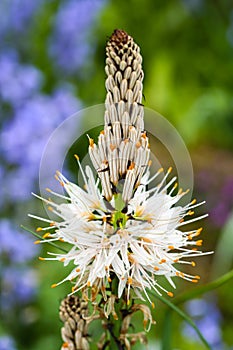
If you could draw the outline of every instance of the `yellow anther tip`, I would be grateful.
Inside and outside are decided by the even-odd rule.
[[[43,228],[42,227],[38,227],[36,230],[36,232],[39,232],[43,230]]]
[[[74,157],[78,160],[79,160],[79,156],[76,154],[74,154]]]
[[[202,246],[203,240],[199,240],[197,241],[196,242],[197,247],[198,246]]]
[[[128,277],[128,283],[130,286],[133,282],[133,281],[132,277]]]
[[[48,232],[46,233],[41,237],[44,239],[50,236],[50,233]]]
[[[197,276],[194,276],[194,278],[200,280],[201,277],[199,275],[195,275]]]
[[[42,242],[40,240],[36,240],[35,242],[34,240],[34,244],[40,244]]]
[[[55,284],[52,284],[51,287],[52,288],[58,287],[57,286],[56,282]]]
[[[158,173],[162,173],[164,170],[165,169],[161,167],[158,171]]]
[[[89,138],[89,146],[92,147],[94,146],[94,140],[91,138]]]

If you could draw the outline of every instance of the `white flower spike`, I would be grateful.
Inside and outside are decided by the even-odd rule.
[[[202,228],[184,231],[184,226],[207,216],[206,215],[186,220],[184,219],[193,215],[193,209],[203,203],[197,204],[195,200],[183,207],[178,205],[179,200],[186,194],[181,190],[177,191],[176,177],[167,182],[171,169],[168,170],[159,185],[148,190],[148,186],[157,176],[161,181],[162,168],[150,178],[150,150],[149,141],[144,129],[142,95],[142,82],[143,78],[142,61],[139,48],[128,34],[120,30],[115,30],[107,44],[106,73],[107,73],[106,86],[107,92],[104,130],[100,133],[97,144],[89,137],[89,153],[94,171],[88,165],[84,170],[76,156],[85,184],[84,189],[68,181],[59,171],[56,176],[66,192],[67,196],[56,195],[65,199],[66,203],[60,204],[41,198],[58,217],[57,221],[31,216],[47,223],[47,227],[37,229],[45,232],[42,242],[63,241],[70,244],[70,250],[66,253],[60,254],[48,253],[49,257],[40,259],[61,261],[65,266],[72,262],[74,267],[66,278],[53,286],[70,280],[73,285],[70,295],[80,289],[85,296],[91,291],[93,301],[100,291],[105,299],[112,288],[112,282],[116,282],[118,299],[124,295],[129,303],[134,291],[138,297],[144,300],[144,295],[151,302],[147,290],[154,290],[159,294],[164,291],[169,296],[173,296],[172,292],[164,288],[160,283],[160,277],[164,276],[175,289],[174,277],[179,277],[195,283],[201,278],[195,275],[191,275],[179,270],[178,266],[186,264],[196,266],[192,258],[207,254],[197,249],[202,245],[202,240],[195,238],[200,235]],[[50,194],[57,195],[53,191],[49,190]],[[98,181],[94,180],[98,174]]]

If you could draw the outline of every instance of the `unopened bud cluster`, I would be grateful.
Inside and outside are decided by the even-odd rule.
[[[61,331],[63,342],[64,340],[61,350],[90,350],[87,330],[88,326],[88,321],[85,319],[88,315],[88,303],[84,301],[80,301],[79,297],[72,295],[67,297],[61,302],[59,315],[61,320],[64,324]]]
[[[150,152],[148,139],[144,130],[142,95],[142,91],[143,87],[142,83],[144,75],[142,68],[142,57],[140,54],[140,48],[126,32],[119,30],[115,30],[107,44],[106,51],[106,65],[105,70],[107,75],[106,84],[107,92],[105,104],[105,119],[104,129],[100,134],[98,140],[98,146],[90,139],[89,153],[94,166],[101,180],[103,195],[109,202],[115,192],[121,192],[123,201],[126,203],[131,199],[134,190],[140,183],[141,178],[148,166]],[[121,187],[118,185],[121,180],[122,184]]]

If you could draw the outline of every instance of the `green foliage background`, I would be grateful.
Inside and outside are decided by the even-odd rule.
[[[95,54],[82,69],[71,76],[52,69],[53,63],[46,53],[46,40],[51,29],[51,20],[59,5],[59,1],[50,1],[38,12],[35,23],[28,34],[28,40],[23,47],[25,62],[34,64],[45,73],[44,91],[50,93],[56,82],[65,80],[74,84],[77,89],[77,95],[86,107],[104,102],[105,96],[104,78],[105,42],[115,28],[125,29],[141,47],[145,77],[144,84],[145,106],[154,109],[167,118],[176,127],[188,146],[193,162],[195,174],[205,171],[207,179],[205,190],[199,191],[197,176],[195,179],[197,187],[196,196],[201,200],[210,198],[210,203],[218,201],[220,189],[228,179],[233,178],[232,152],[233,148],[233,41],[231,27],[233,6],[231,1],[209,0],[202,1],[122,0],[109,0],[104,7],[94,27],[90,28],[89,43],[95,47]],[[51,290],[50,285],[65,276],[66,272],[59,263],[35,262],[35,267],[40,277],[40,285],[37,301],[27,309],[28,314],[33,316],[34,320],[30,325],[21,327],[19,318],[11,330],[19,342],[19,349],[50,350],[58,349],[61,344],[60,333],[61,324],[58,315],[59,302],[68,291],[67,284]],[[210,222],[205,222],[204,238],[205,242],[204,248],[217,251],[216,255],[199,259],[197,270],[202,276],[201,284],[205,284],[227,272],[232,266],[232,253],[233,240],[232,223],[219,228]],[[157,324],[150,333],[150,344],[160,344],[161,337],[169,335],[169,345],[164,341],[164,349],[205,349],[204,345],[184,338],[180,332],[181,320],[179,315],[173,314],[172,332],[165,327],[171,325],[167,313],[167,306],[157,300],[154,314]],[[232,330],[233,326],[232,292],[233,280],[215,290],[218,305],[223,315],[222,328],[223,338],[228,347],[233,346]],[[197,287],[180,282],[176,292],[177,296],[185,290],[190,290]],[[12,324],[12,319],[1,320],[2,325]],[[208,186],[208,173],[216,180]],[[189,3],[199,3],[196,7],[188,6]],[[156,348],[151,345],[151,349],[159,349],[160,345]]]

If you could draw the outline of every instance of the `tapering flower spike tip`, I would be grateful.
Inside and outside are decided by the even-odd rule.
[[[127,204],[139,184],[144,173],[148,166],[150,152],[148,139],[144,130],[143,110],[142,99],[143,80],[142,59],[139,46],[135,43],[132,37],[122,30],[115,30],[108,42],[106,48],[106,64],[105,69],[107,76],[105,85],[107,92],[105,104],[106,108],[104,122],[104,131],[100,134],[97,146],[91,140],[89,150],[93,164],[100,177],[103,191],[103,196],[109,201],[115,193],[121,192],[123,201]],[[118,187],[119,182],[122,184]]]

